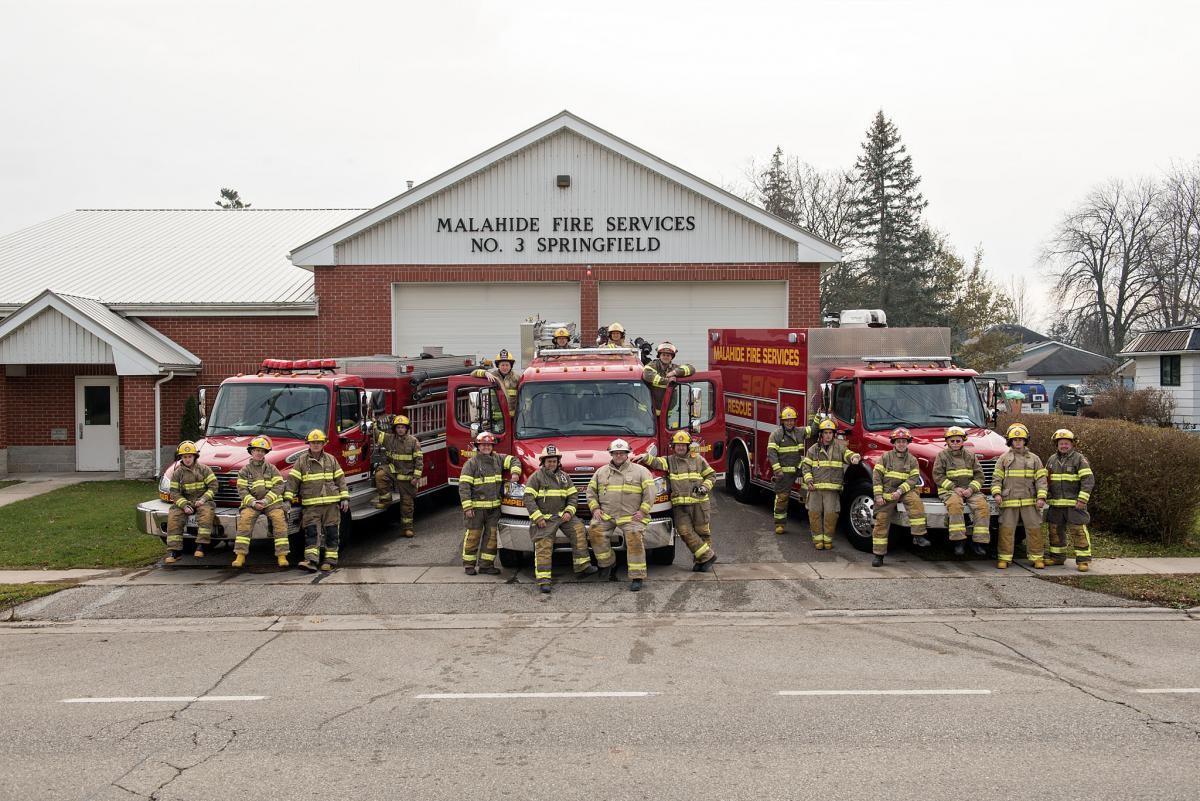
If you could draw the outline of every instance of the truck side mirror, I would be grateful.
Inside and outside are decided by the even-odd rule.
[[[199,425],[201,431],[205,433],[207,426],[206,387],[200,387],[198,391]]]
[[[468,399],[468,405],[469,409],[468,414],[472,427],[473,431],[477,431],[481,421],[490,410],[484,407],[490,406],[489,401],[486,393],[482,393],[478,390],[469,392]]]
[[[359,390],[359,419],[362,423],[365,430],[370,420],[371,401],[367,392]]]
[[[820,385],[821,399],[821,407],[823,411],[830,412],[832,408],[832,401],[833,385],[829,383],[823,383]]]
[[[690,406],[689,413],[691,420],[697,423],[703,416],[703,409],[704,387],[694,384],[689,387],[690,391]]]

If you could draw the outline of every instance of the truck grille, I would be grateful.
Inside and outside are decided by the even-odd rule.
[[[586,488],[595,473],[571,473],[570,478],[577,491],[576,504],[577,512],[583,515],[590,515],[587,504]]]
[[[216,473],[217,483],[217,488],[215,496],[215,500],[218,506],[236,506],[240,505],[241,497],[236,487],[237,473],[229,472],[225,473]]]
[[[984,474],[984,481],[983,488],[986,492],[990,486],[997,461],[996,459],[978,459]]]

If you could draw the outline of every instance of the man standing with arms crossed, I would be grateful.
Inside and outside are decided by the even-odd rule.
[[[615,529],[621,530],[625,540],[631,591],[640,591],[647,572],[647,566],[643,535],[655,497],[655,486],[653,477],[645,467],[629,460],[630,446],[624,439],[615,439],[609,446],[611,461],[596,472],[587,487],[587,502],[592,514],[590,530],[606,537]],[[601,579],[613,575],[616,569],[615,560],[607,565],[598,552],[597,557],[601,565]]]

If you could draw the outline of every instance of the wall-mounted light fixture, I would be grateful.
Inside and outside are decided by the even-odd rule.
[[[569,188],[571,185],[571,176],[566,174],[557,175],[556,182],[557,187],[562,188]]]

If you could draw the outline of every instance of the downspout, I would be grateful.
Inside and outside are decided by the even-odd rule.
[[[175,371],[169,371],[166,376],[155,382],[154,387],[154,403],[155,425],[154,449],[155,480],[161,478],[162,469],[161,464],[161,386],[175,377]]]

